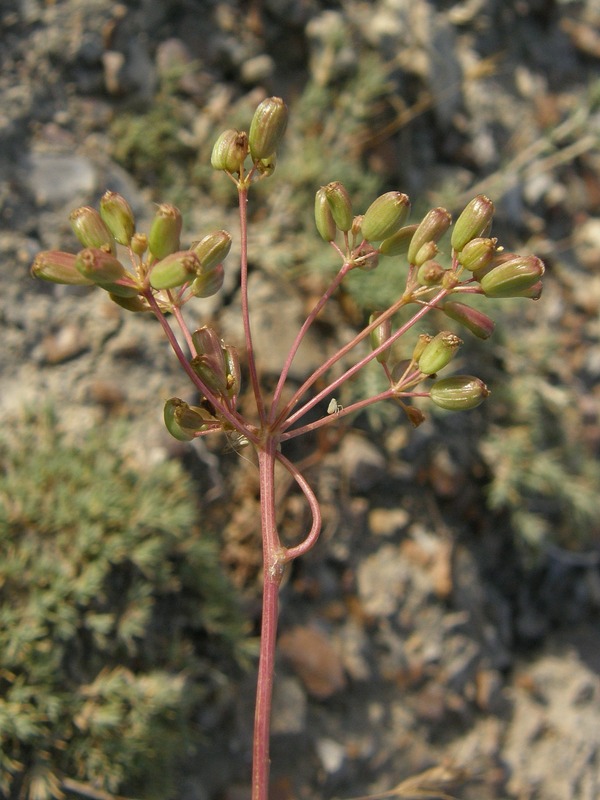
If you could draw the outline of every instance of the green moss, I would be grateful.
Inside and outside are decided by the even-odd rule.
[[[62,775],[93,783],[97,788],[144,797],[165,796],[178,759],[198,734],[191,725],[192,713],[212,686],[221,669],[243,658],[243,626],[231,587],[220,570],[217,542],[209,530],[200,529],[192,485],[178,463],[170,461],[142,471],[120,452],[120,430],[112,427],[73,441],[62,435],[50,414],[33,416],[6,424],[0,435],[0,652],[0,794],[8,797],[17,792],[37,800],[56,796]],[[208,644],[221,661],[210,663],[201,650]]]

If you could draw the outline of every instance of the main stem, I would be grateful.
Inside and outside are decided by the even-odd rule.
[[[263,588],[260,648],[254,728],[252,788],[252,800],[268,800],[270,762],[269,749],[272,697],[278,615],[279,588],[281,581],[285,559],[285,552],[280,543],[276,526],[274,480],[275,451],[276,443],[269,439],[258,453],[260,484],[261,521],[263,550]]]

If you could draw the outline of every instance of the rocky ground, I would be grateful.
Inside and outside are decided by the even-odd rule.
[[[482,190],[497,200],[499,227],[509,247],[535,251],[548,262],[547,289],[533,311],[519,307],[507,325],[536,352],[511,350],[505,335],[491,355],[473,346],[471,355],[493,386],[528,370],[543,386],[581,461],[597,462],[599,445],[600,177],[600,12],[596,2],[471,0],[449,2],[278,0],[185,0],[114,3],[107,0],[4,0],[0,12],[0,219],[1,415],[7,420],[24,405],[52,399],[65,426],[81,432],[117,415],[129,419],[139,462],[184,455],[167,440],[161,425],[162,398],[182,393],[182,382],[157,326],[99,300],[94,292],[38,284],[27,270],[37,250],[73,245],[66,219],[71,208],[97,200],[107,186],[125,194],[141,218],[149,218],[156,199],[178,201],[188,210],[187,230],[235,227],[235,214],[203,169],[216,130],[248,119],[248,110],[266,94],[282,94],[301,119],[291,125],[285,176],[300,169],[298,151],[339,155],[385,188],[401,188],[434,204],[459,202]],[[273,798],[353,797],[396,789],[395,797],[456,797],[470,800],[595,800],[600,794],[600,534],[593,511],[582,518],[552,507],[553,484],[540,477],[526,521],[562,531],[527,560],[519,546],[519,515],[506,507],[491,509],[486,489],[502,465],[515,470],[491,434],[511,439],[509,396],[499,391],[497,408],[459,417],[434,417],[412,434],[399,418],[358,419],[335,450],[324,442],[308,474],[324,505],[325,527],[321,542],[289,575],[284,589],[273,737]],[[251,244],[258,347],[265,381],[276,375],[290,320],[301,319],[319,277],[299,269],[300,260],[315,253],[293,207],[303,181],[290,191],[278,183],[272,201],[259,200]],[[223,561],[257,619],[257,474],[253,465],[215,444],[186,453],[205,493],[203,513],[223,528]],[[180,800],[247,797],[253,679],[251,675],[199,720],[212,743],[180,781]],[[224,297],[198,309],[198,320],[216,319],[230,338],[236,336],[235,269],[230,265]],[[303,531],[307,514],[299,496],[281,491],[280,518],[289,538]],[[354,325],[355,303],[334,305],[322,325],[332,344]],[[301,378],[320,358],[323,336],[306,350],[293,378]],[[168,115],[177,121],[177,133],[144,150]],[[132,130],[117,123],[137,116],[145,121],[134,147],[124,147]],[[310,159],[301,167],[311,188],[339,176],[313,174]],[[556,459],[567,481],[572,466],[556,448],[541,459]],[[593,499],[600,489],[591,466],[584,489]],[[386,80],[369,94],[367,82],[385,68]]]

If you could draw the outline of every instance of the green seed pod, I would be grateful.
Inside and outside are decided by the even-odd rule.
[[[438,406],[444,409],[454,411],[467,410],[477,407],[490,393],[485,384],[479,379],[475,377],[461,375],[463,376],[454,376],[436,381],[431,388],[430,392],[431,400]]]
[[[442,265],[433,260],[427,260],[419,268],[417,275],[417,281],[422,286],[434,286],[440,283],[445,272],[446,271]]]
[[[192,244],[191,248],[196,254],[202,266],[202,271],[209,272],[226,258],[231,249],[232,239],[230,234],[226,230],[221,230],[209,234],[199,241]]]
[[[438,372],[446,366],[451,361],[462,342],[461,338],[450,332],[446,331],[442,331],[432,338],[424,348],[418,360],[418,367],[421,372],[426,375],[432,375]]]
[[[129,247],[132,237],[135,232],[135,218],[132,210],[129,204],[122,195],[111,191],[106,191],[100,201],[100,215],[118,243]]]
[[[451,245],[454,250],[460,252],[468,242],[475,238],[483,236],[490,227],[494,212],[494,206],[491,200],[484,195],[479,195],[472,199],[459,216],[455,224],[452,234],[451,241]]]
[[[432,335],[426,334],[419,334],[412,356],[412,361],[418,363],[419,359],[425,348],[433,339]]]
[[[388,257],[406,254],[413,236],[418,227],[418,224],[412,224],[401,228],[392,236],[382,241],[378,248],[380,254]]]
[[[113,302],[122,308],[128,311],[137,313],[151,310],[149,304],[139,296],[133,297],[123,297],[110,292],[109,297]]]
[[[167,429],[172,436],[180,441],[190,441],[194,439],[196,434],[208,428],[212,422],[216,422],[216,420],[207,410],[197,407],[189,405],[179,398],[171,398],[165,402],[164,411],[164,419]]]
[[[337,181],[328,184],[323,188],[336,226],[340,231],[347,232],[352,228],[353,218],[352,206],[350,197],[347,191],[341,182]]]
[[[193,369],[208,387],[219,394],[223,395],[227,393],[228,384],[226,368],[226,362],[223,343],[214,329],[209,326],[204,326],[192,333],[192,341],[196,351],[196,355],[190,362]]]
[[[97,210],[89,206],[83,206],[72,211],[69,217],[70,224],[75,235],[83,247],[104,248],[110,250],[111,254],[116,256],[116,243],[113,235]]]
[[[407,257],[410,264],[415,264],[415,259],[420,249],[425,243],[438,241],[448,229],[451,223],[451,216],[446,209],[439,207],[430,210],[425,216],[417,228],[411,240],[407,253]]]
[[[474,308],[463,303],[452,301],[447,301],[442,308],[444,312],[449,318],[458,322],[480,339],[487,339],[493,333],[495,326],[494,321],[484,313]]]
[[[129,276],[124,267],[111,253],[99,248],[86,248],[78,253],[76,258],[75,265],[80,274],[84,277],[99,285],[108,284],[113,284],[118,280]]]
[[[370,332],[370,341],[372,350],[375,350],[391,337],[391,318],[387,318],[379,325]],[[379,363],[387,363],[389,359],[390,351],[389,347],[377,355],[376,358]],[[381,312],[375,312],[370,316],[369,325],[373,322],[380,316]]]
[[[224,269],[222,264],[217,264],[214,268],[209,271],[202,270],[200,274],[192,281],[190,288],[192,293],[195,297],[202,298],[213,296],[222,288],[224,280]]]
[[[330,206],[326,195],[325,188],[321,187],[316,193],[315,200],[315,221],[318,232],[324,241],[329,242],[334,241],[337,230]]]
[[[543,276],[545,269],[543,262],[535,256],[522,257],[518,256],[496,267],[482,277],[480,281],[481,288],[486,296],[495,298],[518,297],[527,297],[527,293]]]
[[[230,129],[228,129],[219,136],[213,147],[211,158],[211,164],[214,169],[221,170],[231,173],[240,173],[249,150],[248,135],[246,132]]]
[[[101,286],[102,289],[110,294],[124,298],[134,298],[139,295],[140,287],[128,284],[128,285],[110,282],[112,283],[103,283]]]
[[[76,267],[76,255],[60,251],[44,251],[37,254],[31,268],[31,272],[34,277],[55,283],[71,285],[95,285],[94,281],[83,276]]]
[[[479,237],[470,240],[458,254],[458,262],[465,268],[473,272],[484,269],[492,262],[496,254],[497,239],[493,238],[483,238]]]
[[[182,215],[178,208],[168,203],[159,204],[153,220],[148,237],[148,244],[150,253],[157,259],[160,260],[180,250],[180,237],[182,226]]]
[[[201,265],[196,255],[193,251],[180,251],[169,255],[152,266],[149,278],[151,286],[155,289],[160,290],[175,288],[193,280],[201,270]]]
[[[410,211],[410,201],[407,195],[400,192],[393,191],[384,194],[377,198],[369,207],[364,215],[361,226],[362,234],[369,242],[380,242],[392,236],[400,230]]]
[[[261,102],[254,113],[251,123],[248,137],[250,150],[253,162],[270,157],[276,150],[286,130],[288,118],[288,108],[280,97],[270,97]]]
[[[432,241],[428,241],[420,247],[412,262],[415,266],[419,267],[426,262],[433,260],[439,251],[436,243]]]

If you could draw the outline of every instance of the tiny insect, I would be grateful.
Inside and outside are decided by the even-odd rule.
[[[327,414],[333,414],[337,415],[343,410],[343,406],[337,402],[336,398],[332,398],[327,408]]]

